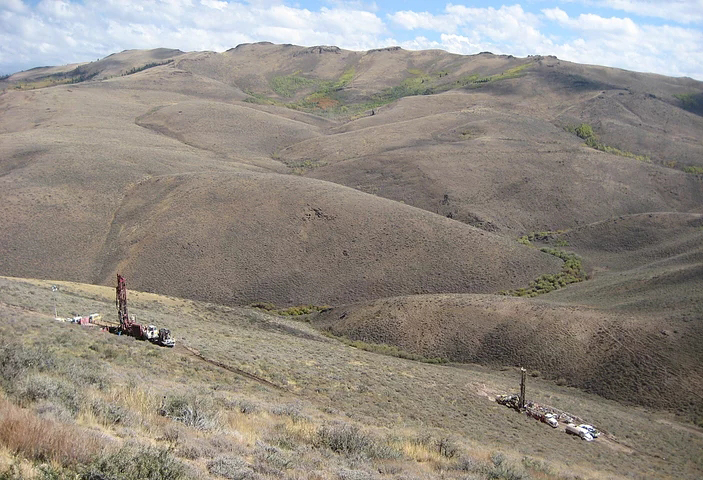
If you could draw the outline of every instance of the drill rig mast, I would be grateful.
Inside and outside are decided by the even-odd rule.
[[[128,327],[132,323],[129,318],[127,306],[127,296],[126,283],[124,277],[117,273],[116,301],[116,306],[118,310],[118,316],[120,327]]]
[[[127,292],[125,279],[119,274],[117,274],[116,301],[116,305],[118,312],[119,323],[118,332],[120,334],[132,336],[141,340],[146,339],[145,328],[141,325],[134,322],[132,318],[129,317],[127,305]]]
[[[124,277],[117,273],[116,302],[116,306],[118,311],[119,325],[115,330],[115,333],[132,336],[140,340],[148,340],[162,346],[173,347],[176,343],[168,329],[159,329],[153,325],[146,327],[140,324],[135,323],[132,318],[129,317],[127,305],[127,294],[126,283]]]

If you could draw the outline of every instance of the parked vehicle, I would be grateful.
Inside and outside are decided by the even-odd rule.
[[[583,424],[578,426],[572,423],[566,426],[566,433],[578,436],[584,440],[588,441],[592,441],[601,434],[592,426]]]
[[[111,327],[109,331],[122,335],[128,335],[136,338],[140,340],[148,340],[161,346],[174,347],[176,342],[171,335],[170,330],[166,329],[159,329],[153,325],[146,326],[136,323],[134,316],[130,317],[128,313],[127,300],[127,292],[125,279],[117,273],[116,304],[118,312],[119,326]]]

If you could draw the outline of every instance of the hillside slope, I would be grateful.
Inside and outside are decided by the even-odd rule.
[[[703,93],[701,82],[570,63],[555,58],[481,54],[464,56],[438,51],[411,52],[396,48],[357,52],[330,47],[257,44],[240,46],[223,53],[167,50],[128,51],[76,67],[37,69],[4,79],[0,110],[0,274],[111,284],[118,269],[140,289],[223,303],[356,304],[360,315],[343,319],[338,329],[386,341],[469,361],[517,363],[526,355],[540,359],[536,367],[561,372],[582,387],[623,400],[639,388],[627,383],[608,385],[610,347],[604,344],[597,365],[578,356],[556,362],[539,336],[522,345],[519,328],[556,328],[564,345],[576,350],[599,345],[598,328],[618,332],[638,346],[633,358],[645,358],[648,350],[663,352],[653,367],[674,370],[694,388],[699,371],[689,365],[700,355],[697,325],[700,321],[700,215],[703,211],[703,176],[696,174],[703,142],[701,115],[685,101]],[[532,301],[493,298],[480,308],[472,304],[458,309],[487,320],[472,328],[460,317],[441,317],[443,300],[428,308],[442,329],[429,330],[427,346],[413,344],[422,328],[419,316],[393,317],[393,305],[414,305],[417,299],[381,300],[414,295],[491,293],[524,286],[541,274],[559,271],[560,260],[516,242],[519,236],[564,230],[557,239],[580,254],[593,279],[549,294],[544,323],[531,312]],[[657,372],[642,400],[676,405],[672,389]],[[478,347],[498,321],[511,348],[494,358],[494,342]],[[599,317],[582,337],[576,323],[559,324],[562,309],[576,308],[575,318]],[[515,310],[503,319],[479,312],[506,303]],[[450,345],[446,332],[474,331],[460,346]],[[363,313],[374,300],[380,302],[378,323]],[[593,135],[583,139],[573,133],[580,124],[590,124]],[[672,357],[668,352],[679,339],[683,348]],[[611,361],[616,370],[627,362],[621,356]],[[385,318],[395,318],[393,330],[382,326]]]
[[[455,361],[495,365],[516,365],[540,371],[542,375],[621,401],[677,410],[698,417],[703,410],[700,358],[703,354],[703,330],[701,321],[703,297],[703,236],[701,232],[703,216],[687,214],[646,214],[619,218],[582,227],[557,236],[559,241],[570,243],[568,249],[579,252],[591,274],[591,279],[532,299],[468,295],[429,295],[393,298],[341,306],[321,314],[316,320],[319,326],[335,334],[367,342],[389,344],[425,356],[439,355]]]
[[[297,177],[271,174],[241,173],[210,175],[201,174],[159,177],[141,182],[131,189],[116,214],[103,253],[103,269],[95,281],[109,284],[118,270],[131,278],[135,288],[234,304],[273,302],[277,304],[335,304],[407,293],[450,292],[493,292],[522,285],[542,273],[559,271],[561,260],[503,238],[433,214],[333,184]]]
[[[645,477],[701,478],[703,433],[693,425],[682,423],[672,416],[637,407],[626,406],[530,376],[526,390],[529,400],[563,409],[608,432],[590,444],[516,412],[492,401],[495,395],[517,390],[520,372],[467,365],[433,365],[380,355],[349,347],[319,334],[309,324],[253,310],[192,301],[129,290],[130,311],[141,320],[171,329],[177,340],[175,349],[166,349],[125,336],[110,335],[94,328],[53,321],[53,311],[102,312],[104,320],[114,316],[114,288],[1,277],[0,282],[0,356],[17,368],[3,371],[0,423],[4,425],[22,419],[21,444],[5,429],[0,430],[0,473],[12,464],[41,463],[52,457],[52,468],[76,469],[76,460],[91,463],[95,471],[113,470],[125,475],[145,462],[129,450],[114,454],[125,443],[136,442],[154,466],[185,469],[186,478],[221,478],[221,472],[234,472],[256,478],[360,478],[380,480],[402,477],[420,480],[513,477],[591,479]],[[19,443],[15,457],[7,451]]]

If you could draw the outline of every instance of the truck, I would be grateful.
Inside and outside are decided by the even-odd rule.
[[[119,325],[108,329],[113,333],[131,336],[139,340],[148,340],[160,346],[175,347],[175,342],[169,329],[160,329],[153,325],[146,326],[136,323],[134,316],[130,317],[128,311],[126,282],[123,276],[117,273],[116,301],[116,305],[118,312]]]
[[[569,434],[575,435],[586,441],[592,441],[600,436],[600,432],[596,428],[591,425],[586,424],[582,424],[577,426],[573,423],[569,423],[566,427],[565,431]]]
[[[171,335],[170,330],[162,328],[160,329],[154,325],[149,325],[146,329],[146,339],[160,346],[173,347],[175,346],[175,341]]]

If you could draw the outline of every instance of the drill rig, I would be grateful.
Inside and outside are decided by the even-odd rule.
[[[116,301],[116,305],[118,312],[119,326],[111,328],[111,331],[118,334],[131,336],[139,340],[148,340],[161,346],[174,347],[175,341],[171,335],[170,330],[166,329],[160,329],[153,325],[145,326],[134,322],[134,318],[129,317],[127,303],[127,294],[126,283],[124,277],[117,273]]]

